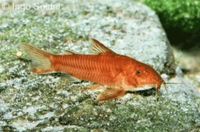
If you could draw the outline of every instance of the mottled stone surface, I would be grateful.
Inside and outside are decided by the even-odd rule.
[[[199,94],[196,90],[195,86],[188,80],[183,79],[183,75],[166,81],[177,82],[181,84],[175,84],[167,85],[167,91],[162,88],[159,98],[155,95],[155,91],[150,91],[134,93],[129,93],[120,100],[109,101],[102,104],[94,100],[99,92],[80,92],[92,83],[75,80],[70,82],[69,76],[62,74],[40,75],[35,75],[30,72],[29,63],[16,57],[16,52],[19,50],[18,47],[21,43],[31,43],[39,47],[55,53],[63,53],[69,49],[76,52],[88,54],[92,52],[89,49],[90,45],[88,41],[88,36],[97,38],[118,53],[129,55],[154,66],[159,72],[169,73],[173,68],[173,56],[164,32],[161,27],[156,15],[150,9],[143,5],[133,1],[110,1],[100,0],[96,2],[92,1],[62,1],[58,7],[49,11],[44,9],[32,8],[25,10],[20,9],[16,10],[12,10],[12,3],[5,1],[8,9],[0,9],[1,17],[0,22],[0,131],[25,131],[29,130],[58,131],[89,131],[87,130],[108,131],[172,131],[176,130],[179,131],[186,130],[184,131],[198,130],[200,123],[200,116],[199,112],[200,102]],[[25,4],[31,5],[31,1],[20,1],[15,5]],[[45,1],[37,1],[41,4],[36,4],[35,6],[45,5]],[[51,1],[56,5],[58,1]],[[26,54],[22,56],[26,59]]]

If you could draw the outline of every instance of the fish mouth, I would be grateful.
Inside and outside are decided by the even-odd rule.
[[[144,85],[136,87],[133,88],[128,91],[139,91],[148,90],[153,88],[157,88],[157,85],[153,84],[148,84],[150,85]]]

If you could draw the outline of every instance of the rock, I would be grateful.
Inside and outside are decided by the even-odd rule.
[[[7,111],[9,107],[8,108],[8,104],[4,103],[6,102],[0,99],[0,113],[6,112]]]
[[[64,52],[67,50],[73,50],[79,53],[91,53],[90,49],[90,45],[88,41],[88,37],[93,37],[101,41],[106,45],[118,53],[133,57],[143,62],[151,65],[160,72],[169,73],[174,71],[174,60],[172,50],[162,27],[156,14],[148,7],[140,3],[129,0],[125,1],[119,0],[103,0],[82,2],[70,1],[68,0],[63,2],[60,8],[53,12],[60,12],[60,15],[41,16],[41,10],[28,10],[26,13],[19,10],[16,11],[15,23],[10,23],[6,24],[9,27],[16,26],[17,29],[15,30],[4,27],[5,23],[1,25],[3,30],[8,30],[14,34],[12,36],[3,36],[7,39],[16,43],[22,42],[33,43],[42,45],[50,50],[57,52]],[[19,35],[15,36],[17,30],[21,31]],[[31,14],[31,20],[26,17],[24,17]],[[26,29],[19,25],[26,25]],[[70,44],[65,42],[69,42],[71,40],[74,42]],[[19,17],[17,17],[22,15],[23,19]],[[36,26],[32,26],[33,22]]]
[[[59,123],[62,125],[68,125],[83,126],[92,130],[99,128],[100,130],[115,131],[129,130],[140,131],[150,130],[159,131],[163,130],[167,131],[171,131],[175,128],[177,131],[186,130],[198,130],[200,122],[200,115],[198,110],[200,103],[200,95],[197,90],[189,80],[184,79],[181,77],[176,77],[166,81],[169,83],[175,82],[178,84],[167,84],[167,89],[161,89],[161,94],[158,98],[154,95],[150,95],[146,96],[140,93],[130,93],[128,94],[120,100],[107,102],[101,105],[93,104],[92,103],[92,107],[87,107],[91,105],[91,104],[86,101],[84,101],[78,105],[67,109],[65,114],[60,117]]]
[[[0,65],[0,74],[4,72],[5,71],[3,67]]]

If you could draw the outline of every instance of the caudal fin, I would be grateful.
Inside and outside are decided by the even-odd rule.
[[[43,74],[51,72],[53,72],[53,69],[51,59],[53,56],[53,55],[49,53],[32,46],[28,44],[23,44],[22,46],[21,44],[21,49],[27,53],[30,58],[32,62],[31,64],[32,72],[39,74]]]

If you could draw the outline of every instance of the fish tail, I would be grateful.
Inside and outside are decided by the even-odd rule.
[[[32,62],[31,65],[32,72],[39,74],[43,74],[47,73],[54,72],[54,70],[52,60],[54,56],[53,54],[49,53],[32,46],[28,44],[22,44],[21,47],[21,49],[27,53]]]

